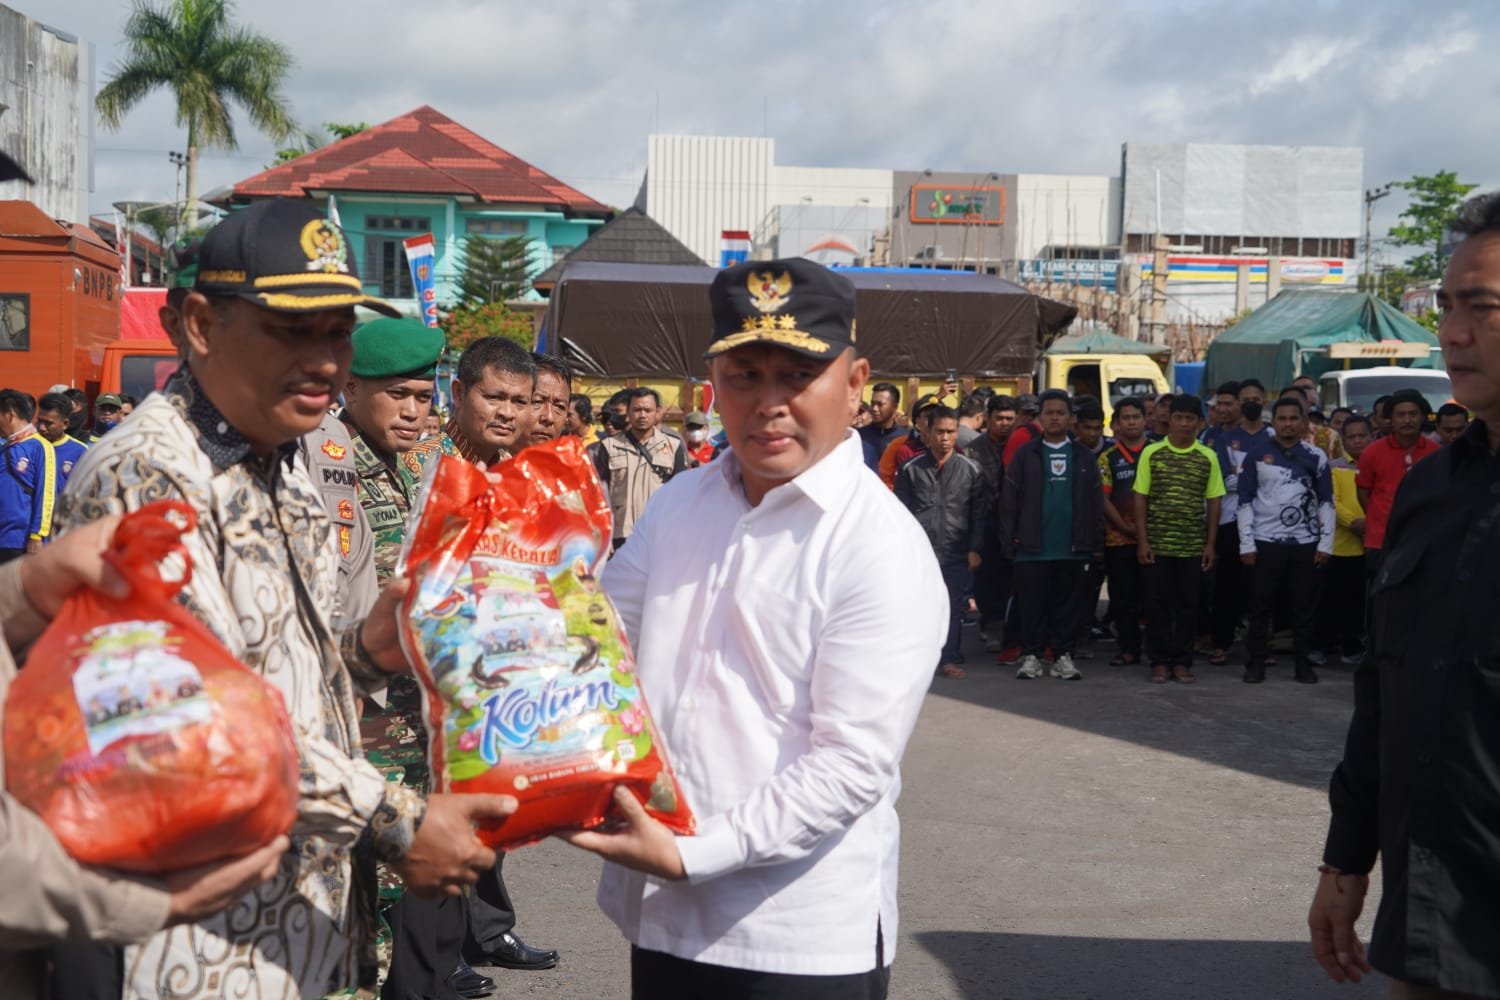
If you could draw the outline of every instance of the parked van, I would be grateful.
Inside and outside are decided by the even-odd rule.
[[[1343,362],[1344,370],[1325,372],[1319,380],[1320,407],[1326,414],[1336,407],[1350,407],[1368,415],[1375,400],[1404,388],[1418,389],[1434,410],[1452,399],[1452,386],[1448,375],[1439,368],[1415,368],[1401,366],[1441,356],[1437,347],[1417,342],[1395,341],[1337,343],[1326,347],[1327,358]],[[1379,367],[1351,368],[1355,361],[1368,362],[1373,359],[1382,359],[1389,363]]]

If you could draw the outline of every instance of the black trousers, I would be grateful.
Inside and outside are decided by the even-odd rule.
[[[123,947],[115,945],[85,941],[65,941],[52,946],[50,956],[51,976],[49,985],[50,995],[60,1000],[118,1000],[124,993]]]
[[[1330,655],[1354,656],[1362,652],[1365,627],[1365,608],[1367,589],[1365,556],[1333,556],[1323,570],[1324,578],[1317,623],[1318,648]]]
[[[981,553],[982,559],[980,567],[974,574],[973,591],[982,630],[989,630],[1000,627],[1004,622],[1007,603],[1010,597],[1011,571],[1011,562],[1002,558],[998,546],[989,546]]]
[[[967,607],[967,597],[970,581],[970,572],[966,562],[941,564],[940,569],[947,593],[949,608],[949,626],[946,640],[940,655],[940,665],[962,662],[960,651],[962,617]]]
[[[1216,541],[1216,561],[1213,576],[1211,604],[1211,643],[1216,650],[1227,650],[1233,644],[1236,628],[1248,605],[1247,590],[1251,580],[1240,560],[1238,524],[1231,522],[1219,525]]]
[[[760,972],[706,964],[632,946],[631,951],[631,983],[633,1000],[885,1000],[889,989],[890,967],[884,963],[882,932],[877,928],[875,966],[869,972],[844,975],[803,975]]]
[[[447,983],[447,978],[457,969],[465,934],[465,904],[462,898],[443,896],[426,900],[407,892],[389,912],[388,919],[392,935],[392,960],[389,974],[381,993],[382,1000],[452,1000],[458,996]]]
[[[467,904],[467,925],[462,952],[463,957],[472,964],[484,964],[487,956],[499,946],[501,937],[513,930],[516,920],[513,904],[504,883],[502,869],[506,853],[497,851],[497,861],[495,867],[481,874],[473,889],[465,897]]]
[[[1199,603],[1203,586],[1201,557],[1174,557],[1157,555],[1153,564],[1142,568],[1146,591],[1147,651],[1152,664],[1192,667]]]
[[[1142,568],[1138,562],[1136,545],[1106,547],[1105,557],[1110,599],[1110,610],[1116,632],[1118,649],[1123,654],[1139,657],[1142,651],[1142,636],[1141,623],[1143,595]]]
[[[1315,565],[1316,546],[1312,544],[1286,544],[1257,542],[1253,593],[1247,643],[1251,662],[1263,662],[1270,654],[1269,642],[1273,615],[1279,594],[1287,597],[1292,618],[1295,656],[1298,664],[1304,664],[1315,645],[1315,626],[1318,597],[1323,573]]]
[[[1016,597],[1021,634],[1020,641],[1023,655],[1041,656],[1049,646],[1054,656],[1072,655],[1079,625],[1078,610],[1086,580],[1087,561],[1079,559],[1032,561],[1017,560],[1014,565],[1013,590]]]

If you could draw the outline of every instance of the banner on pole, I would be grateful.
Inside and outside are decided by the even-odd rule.
[[[434,271],[435,265],[435,238],[430,233],[408,238],[403,241],[411,272],[414,292],[423,322],[432,327],[438,326]]]
[[[115,240],[116,248],[120,255],[120,286],[122,290],[130,288],[131,250],[128,233],[128,228],[122,227],[120,213],[117,209],[114,213]]]

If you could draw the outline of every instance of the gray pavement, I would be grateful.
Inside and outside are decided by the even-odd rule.
[[[1384,997],[1384,979],[1358,986],[1330,984],[1310,957],[1304,926],[1326,823],[1326,782],[1340,753],[1352,699],[1349,668],[1327,667],[1318,686],[1294,685],[1288,656],[1258,688],[1240,683],[1241,667],[1199,667],[1197,685],[1149,685],[1143,668],[1109,668],[1112,644],[1100,644],[1097,659],[1079,661],[1084,681],[1020,681],[980,651],[973,628],[966,628],[967,680],[936,679],[904,763],[901,923],[890,996],[897,999],[1134,1000],[1297,1000]],[[497,972],[499,997],[628,998],[628,947],[592,904],[598,864],[558,841],[521,850],[506,863],[506,876],[520,914],[518,932],[531,944],[562,949],[562,966],[542,973]],[[1373,891],[1361,934],[1366,937],[1379,891]]]

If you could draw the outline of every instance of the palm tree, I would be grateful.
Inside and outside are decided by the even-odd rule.
[[[229,102],[243,106],[253,124],[275,141],[283,142],[297,131],[280,87],[293,62],[287,49],[275,41],[230,22],[232,6],[229,0],[168,0],[161,10],[138,0],[123,29],[129,53],[97,96],[96,107],[105,128],[119,129],[126,114],[151,92],[164,86],[175,95],[178,124],[187,127],[187,177],[183,219],[196,212],[198,148],[238,149]]]

